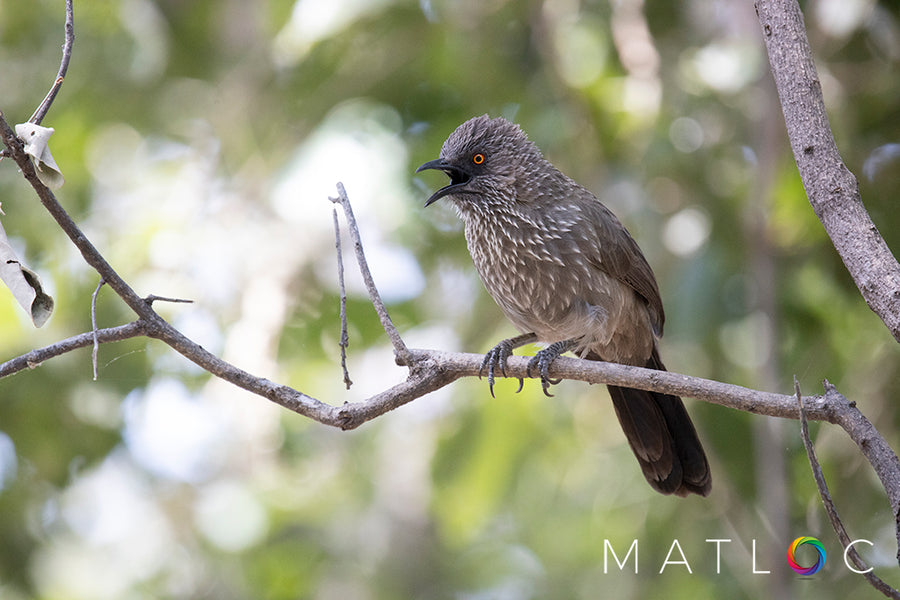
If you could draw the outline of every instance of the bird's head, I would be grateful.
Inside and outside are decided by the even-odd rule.
[[[537,148],[527,137],[519,126],[499,117],[494,119],[484,115],[467,120],[455,130],[444,143],[438,159],[427,162],[419,167],[416,172],[432,169],[444,171],[450,178],[450,183],[432,194],[426,202],[425,207],[446,195],[460,202],[473,201],[494,195],[498,190],[513,189],[516,180],[524,175],[529,166],[543,162],[543,157]]]

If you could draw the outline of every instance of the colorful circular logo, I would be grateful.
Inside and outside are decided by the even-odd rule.
[[[787,551],[787,561],[790,567],[799,575],[808,576],[815,574],[823,568],[826,560],[826,552],[823,545],[817,538],[804,536],[796,538],[790,545]],[[816,549],[817,555],[817,559],[814,565],[808,567],[804,567],[797,563],[795,556],[796,550],[802,545],[809,545]]]

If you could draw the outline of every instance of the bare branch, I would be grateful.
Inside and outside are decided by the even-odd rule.
[[[803,17],[797,0],[757,0],[755,5],[795,161],[810,203],[868,306],[880,317],[896,340],[900,341],[900,266],[875,226],[862,203],[856,178],[847,168],[840,157],[828,120],[821,88],[810,48]],[[855,442],[875,469],[885,488],[894,516],[900,562],[900,461],[884,439],[851,403],[850,410],[843,411],[835,422],[841,426]],[[826,397],[842,396],[826,381]]]
[[[852,542],[838,514],[824,477],[822,469],[809,436],[806,412],[798,381],[795,375],[794,380],[795,397],[799,408],[801,436],[826,513],[846,553],[866,579],[873,587],[888,597],[900,600],[900,593],[875,575],[851,544]]]
[[[97,335],[96,304],[100,290],[105,282],[103,278],[101,277],[95,290],[92,295],[91,302],[91,315],[92,331],[94,336],[92,354],[93,380],[96,381],[98,377],[98,370],[97,365],[98,361],[99,343]]]
[[[358,264],[369,295],[381,322],[383,328],[391,341],[398,360],[408,363],[409,359],[409,351],[389,316],[375,284],[365,258],[359,231],[347,194],[342,183],[338,182],[337,189],[339,194],[339,198],[331,198],[331,202],[340,203],[343,208],[353,242]]]
[[[147,304],[152,306],[153,303],[158,301],[160,302],[177,303],[190,304],[194,302],[193,300],[189,299],[176,298],[159,296],[154,294],[150,294],[143,299]]]
[[[551,378],[574,380],[633,388],[688,397],[750,413],[783,418],[798,419],[799,415],[793,396],[755,390],[740,386],[677,373],[619,364],[566,357],[560,357],[550,365],[548,373]],[[483,355],[467,353],[454,353],[431,350],[411,349],[412,364],[418,367],[426,361],[455,379],[472,376],[478,376],[483,359]],[[833,422],[838,418],[836,407],[826,402],[823,396],[812,396],[805,399],[812,419]],[[505,377],[516,379],[537,377],[528,374],[527,367],[530,357],[522,356],[512,356],[508,359]]]
[[[843,405],[845,402],[850,409],[840,413],[834,423],[840,426],[856,444],[862,453],[873,467],[887,494],[895,520],[895,531],[898,544],[898,562],[900,562],[900,461],[885,439],[865,417],[856,408],[856,403],[847,401],[827,379],[824,383],[826,400]]]
[[[36,124],[40,124],[56,97],[65,78],[71,57],[74,41],[74,21],[73,0],[66,0],[65,40],[63,46],[63,54],[57,76],[50,90],[32,116],[30,117],[29,122]]]
[[[91,346],[95,340],[99,343],[108,343],[148,335],[144,322],[136,321],[128,324],[110,328],[101,329],[77,335],[39,349],[34,350],[0,364],[0,378],[14,374],[27,369],[37,368],[44,362],[50,359],[83,347]]]
[[[756,6],[795,161],[811,205],[869,307],[881,318],[895,339],[900,340],[900,266],[872,221],[862,202],[856,178],[847,168],[840,157],[827,117],[821,88],[808,40],[802,13],[796,0],[758,0]]]
[[[345,386],[349,390],[352,384],[347,367],[346,360],[346,350],[349,344],[349,339],[346,309],[347,299],[345,285],[344,270],[340,234],[340,230],[337,213],[337,209],[333,207],[333,221],[335,236],[335,245],[337,260],[338,275],[340,294],[340,309],[341,333],[339,345],[341,356],[341,364]]]

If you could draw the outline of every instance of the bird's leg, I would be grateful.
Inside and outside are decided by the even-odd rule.
[[[501,375],[506,376],[505,368],[509,357],[514,349],[533,342],[537,340],[536,333],[526,333],[513,338],[503,340],[499,343],[486,354],[479,370],[479,378],[487,371],[488,380],[491,396],[494,397],[493,387],[494,383],[495,372],[499,365]],[[519,387],[516,393],[521,392],[523,385],[523,379],[519,377]]]
[[[537,353],[527,365],[526,373],[530,378],[532,369],[537,369],[540,375],[543,392],[548,396],[554,396],[548,391],[551,384],[556,386],[562,379],[550,379],[548,372],[549,366],[560,356],[577,345],[575,340],[563,340],[551,344]]]

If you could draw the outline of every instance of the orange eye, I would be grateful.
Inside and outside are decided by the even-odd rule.
[[[485,156],[481,153],[476,153],[472,158],[473,163],[477,165],[478,165],[482,164],[485,160]]]

